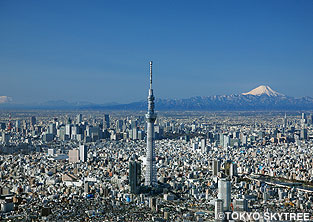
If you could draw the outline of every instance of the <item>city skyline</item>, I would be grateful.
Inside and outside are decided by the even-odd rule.
[[[270,214],[277,217],[273,221],[288,221],[297,214],[306,221],[312,221],[313,179],[312,165],[313,143],[313,111],[293,114],[279,112],[215,112],[173,112],[159,113],[154,125],[146,122],[153,121],[153,97],[149,96],[150,108],[145,118],[144,113],[119,111],[109,112],[70,110],[50,110],[14,111],[8,117],[8,112],[0,111],[0,161],[1,165],[0,204],[0,218],[4,220],[17,220],[21,221],[38,220],[52,221],[61,220],[72,220],[77,221],[83,218],[95,221],[116,221],[127,218],[126,221],[200,221],[222,221],[220,216],[231,217],[235,221],[239,213],[248,218],[252,214],[266,217]],[[156,171],[152,174],[156,177],[157,186],[150,186],[149,166],[146,162],[149,146],[154,142]],[[283,215],[284,219],[278,219],[277,214]],[[151,136],[151,126],[154,135],[155,141]],[[259,221],[253,217],[253,221]]]
[[[92,4],[81,2],[66,2],[40,3],[33,1],[18,4],[13,1],[1,1],[0,6],[0,28],[4,31],[0,38],[0,75],[2,80],[0,84],[0,96],[11,96],[16,103],[31,103],[55,100],[78,101],[87,101],[100,104],[112,102],[127,103],[143,100],[147,97],[141,92],[146,92],[145,76],[147,75],[144,64],[151,60],[155,62],[155,69],[158,74],[154,87],[158,92],[158,98],[188,98],[194,96],[228,95],[246,92],[260,85],[268,85],[282,94],[299,97],[313,95],[312,82],[313,34],[312,27],[313,23],[312,6],[309,1],[266,1],[258,2],[240,1],[235,3],[223,2],[201,2],[194,4],[162,1],[154,4],[145,4],[140,1],[130,3],[126,2],[108,3],[96,1]]]
[[[282,0],[195,1],[113,1],[56,1],[45,2],[32,0],[25,2],[4,0],[0,2],[0,136],[0,221],[157,221],[161,222],[182,221],[313,221],[313,89],[311,85],[313,78],[313,3],[308,1]]]

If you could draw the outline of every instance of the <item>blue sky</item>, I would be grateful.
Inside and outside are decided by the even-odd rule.
[[[0,95],[12,96],[17,103],[29,103],[63,99],[69,101],[87,101],[99,103],[114,102],[124,103],[146,99],[148,84],[149,61],[154,60],[154,86],[156,98],[182,98],[197,96],[228,94],[245,92],[262,84],[270,85],[274,90],[290,96],[313,96],[313,2],[309,0],[273,0],[201,1],[76,1],[25,1],[1,0],[0,6]]]

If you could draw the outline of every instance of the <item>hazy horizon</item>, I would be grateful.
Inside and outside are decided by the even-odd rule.
[[[154,88],[156,98],[187,98],[195,96],[227,95],[247,92],[261,85],[268,85],[274,90],[285,95],[298,97],[313,96],[313,63],[313,5],[311,1],[240,1],[235,2],[217,1],[202,1],[189,3],[178,1],[162,1],[148,3],[144,1],[117,1],[113,2],[97,1],[90,2],[78,1],[55,1],[51,2],[29,1],[0,1],[0,27],[2,31],[0,38],[0,96],[11,96],[16,103],[29,103],[62,100],[71,102],[84,101],[101,104],[111,102],[128,103],[147,99],[149,61],[153,60]]]

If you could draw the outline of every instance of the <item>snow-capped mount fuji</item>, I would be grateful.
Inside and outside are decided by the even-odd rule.
[[[282,94],[275,91],[268,86],[262,85],[246,93],[242,93],[242,95],[249,95],[260,96],[264,95],[277,97],[275,96],[286,96]]]

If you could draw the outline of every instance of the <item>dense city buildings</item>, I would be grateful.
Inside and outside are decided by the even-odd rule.
[[[216,213],[239,212],[309,212],[312,221],[313,181],[313,129],[311,113],[259,112],[159,112],[154,127],[156,178],[158,190],[147,189],[145,181],[147,165],[147,123],[143,112],[116,112],[84,111],[80,113],[73,111],[11,111],[11,119],[8,112],[1,111],[0,122],[7,127],[1,130],[0,161],[1,219],[37,220],[44,219],[50,221],[61,220],[76,221],[82,218],[94,221],[158,221],[223,221],[216,218]],[[9,131],[7,126],[10,119],[21,124],[13,124]],[[30,116],[36,116],[36,124],[32,126]],[[301,136],[303,129],[306,129],[306,136]],[[82,113],[82,118],[75,118]],[[138,132],[143,133],[139,138]]]

